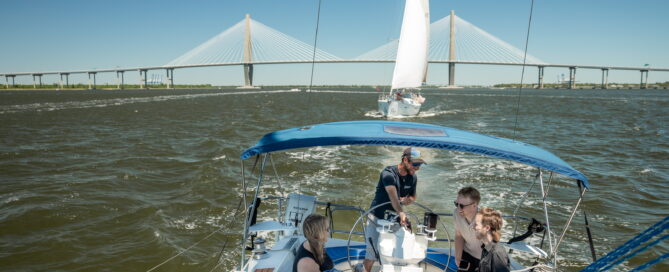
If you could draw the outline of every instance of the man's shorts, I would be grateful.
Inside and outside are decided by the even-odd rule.
[[[376,261],[377,259],[374,251],[375,249],[378,254],[378,245],[379,233],[377,230],[377,218],[369,213],[368,216],[367,225],[365,228],[365,235],[366,251],[365,260],[371,260]],[[374,250],[372,247],[369,240],[371,238],[374,245]]]

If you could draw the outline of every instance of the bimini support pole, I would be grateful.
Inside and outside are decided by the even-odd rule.
[[[516,219],[517,212],[522,204],[527,198],[527,197],[532,190],[535,185],[536,184],[539,177],[538,173],[534,178],[534,180],[528,191],[524,194],[516,206],[512,215],[512,217],[515,222],[514,229],[512,237],[516,237],[516,235],[518,227],[519,220]]]
[[[547,194],[546,194],[544,185],[543,180],[543,176],[542,172],[540,168],[538,168],[539,174],[539,178],[541,189],[544,214],[545,217],[546,229],[548,233],[548,238],[549,242],[550,252],[553,252],[554,250],[552,236],[552,232],[550,226],[548,214],[547,209],[547,205],[546,200]],[[555,263],[556,260],[554,258],[553,262]]]
[[[254,198],[253,204],[249,207],[249,206],[245,206],[246,213],[246,217],[243,234],[243,238],[241,242],[241,259],[240,270],[242,272],[245,260],[246,241],[248,237],[248,230],[252,219],[249,215],[254,213],[254,211],[257,206],[259,191],[262,182],[265,165],[268,155],[265,155],[262,160],[260,168],[258,174],[258,180],[255,193]],[[244,204],[246,205],[246,185],[244,181]],[[259,157],[256,157],[256,165],[257,163]],[[255,169],[255,163],[253,167]]]
[[[243,199],[245,210],[245,218],[248,218],[248,210],[246,209],[247,205],[246,197],[247,191],[246,183],[245,179],[245,175],[244,160],[241,160],[242,183],[243,185]],[[245,244],[247,228],[245,224],[243,234],[243,238],[241,241],[241,249],[240,253],[241,259],[239,271],[243,271],[244,262],[245,258]]]
[[[564,228],[562,233],[559,238],[551,255],[553,255],[554,259],[557,259],[557,253],[559,245],[563,239],[574,217],[577,210],[583,199],[586,190],[585,188],[581,189],[580,182],[581,181],[578,181],[579,185],[579,190],[580,192],[578,200]]]

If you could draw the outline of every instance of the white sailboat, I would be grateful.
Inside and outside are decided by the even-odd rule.
[[[429,36],[429,4],[428,0],[407,0],[405,6],[404,14],[394,70],[391,89],[387,95],[385,94],[378,99],[378,107],[380,112],[385,116],[391,117],[412,116],[417,115],[421,107],[425,100],[419,93],[415,92],[416,88],[421,86],[426,79]]]

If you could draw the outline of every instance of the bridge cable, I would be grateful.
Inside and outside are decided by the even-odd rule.
[[[530,13],[529,17],[526,37],[525,48],[524,52],[522,70],[521,75],[520,86],[518,92],[517,100],[517,104],[515,116],[515,120],[512,140],[516,141],[516,135],[518,123],[518,114],[520,105],[520,101],[522,90],[523,85],[524,75],[526,64],[527,52],[530,32],[531,26],[532,16],[533,12],[534,0],[531,1]]]

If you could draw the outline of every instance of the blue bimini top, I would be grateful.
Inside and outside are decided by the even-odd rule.
[[[535,146],[516,141],[440,126],[410,122],[384,121],[370,121],[355,121],[327,123],[294,128],[274,132],[264,135],[257,144],[244,151],[241,156],[243,160],[259,154],[289,149],[318,146],[347,145],[388,145],[421,147],[450,150],[480,154],[487,156],[506,159],[548,170],[582,181],[583,185],[589,189],[588,179],[581,173],[553,154]]]

